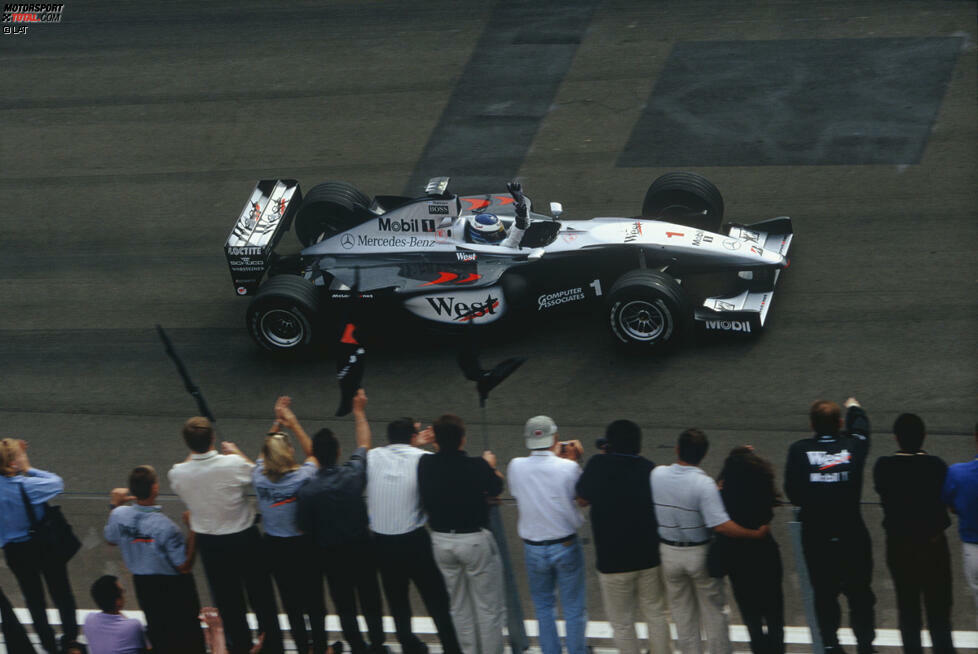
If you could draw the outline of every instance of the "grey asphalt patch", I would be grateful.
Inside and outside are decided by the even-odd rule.
[[[404,190],[405,195],[417,195],[430,177],[450,174],[453,178],[452,189],[457,192],[481,192],[502,186],[501,181],[517,173],[571,63],[599,0],[553,0],[531,4],[511,0],[499,3],[493,12]]]
[[[938,37],[714,42],[677,42],[618,163],[619,167],[805,165],[914,164],[919,163],[963,42],[962,38]]]

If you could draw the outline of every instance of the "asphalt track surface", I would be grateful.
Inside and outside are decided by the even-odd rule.
[[[781,469],[789,442],[807,435],[807,405],[815,398],[859,397],[877,428],[870,460],[895,448],[887,429],[899,412],[917,411],[929,426],[928,450],[951,462],[972,458],[975,447],[978,242],[976,152],[976,3],[966,1],[809,3],[579,1],[534,3],[533,10],[512,2],[167,3],[163,5],[69,2],[62,22],[0,37],[0,279],[0,410],[4,435],[28,438],[33,465],[63,474],[69,491],[63,504],[86,546],[70,567],[80,606],[89,606],[88,585],[99,574],[122,572],[117,554],[99,541],[108,488],[123,484],[132,466],[151,462],[162,472],[185,455],[178,428],[195,411],[152,327],[166,326],[217,416],[220,435],[256,452],[277,394],[289,394],[307,427],[331,426],[352,444],[351,423],[331,417],[338,398],[329,355],[284,363],[258,354],[242,325],[245,305],[233,292],[221,246],[256,178],[297,177],[306,188],[326,179],[347,179],[369,194],[401,192],[436,174],[453,174],[457,190],[497,190],[517,174],[538,207],[560,200],[568,218],[636,214],[650,180],[675,168],[703,173],[723,190],[729,219],[746,222],[783,214],[795,219],[792,265],[777,288],[768,329],[756,339],[704,342],[663,359],[624,358],[613,346],[601,316],[556,320],[486,346],[486,362],[523,354],[531,359],[489,399],[488,437],[501,462],[522,454],[521,425],[538,412],[554,416],[564,436],[591,444],[610,420],[625,416],[643,425],[645,455],[670,463],[674,438],[685,426],[701,426],[714,444],[703,466],[715,474],[730,446],[750,442]],[[366,382],[375,434],[395,416],[458,413],[471,423],[470,451],[483,448],[477,397],[456,367],[452,345],[395,333],[390,346],[370,352]],[[876,505],[864,509],[874,536],[878,624],[897,627]],[[804,625],[783,509],[774,526],[786,560],[787,624]],[[958,575],[954,588],[956,629],[975,629],[974,606]],[[523,566],[512,507],[504,509],[518,570]],[[588,579],[591,618],[605,619],[593,573]],[[0,566],[0,585],[19,600],[10,572]],[[955,571],[961,570],[957,534],[950,530]],[[171,516],[182,509],[178,500],[163,498]],[[868,481],[864,500],[877,499]]]

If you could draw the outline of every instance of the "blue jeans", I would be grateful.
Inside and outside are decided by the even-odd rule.
[[[561,606],[566,628],[566,643],[569,654],[586,654],[585,634],[587,621],[584,556],[579,540],[575,538],[572,542],[553,545],[539,546],[524,544],[524,553],[531,595],[538,621],[540,646],[544,654],[560,654],[561,648],[555,620],[556,588],[559,588]]]

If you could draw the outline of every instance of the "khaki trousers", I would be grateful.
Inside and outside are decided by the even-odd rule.
[[[725,599],[723,579],[710,577],[706,569],[707,544],[689,547],[676,547],[660,543],[661,567],[672,617],[676,624],[679,648],[682,654],[702,654],[701,626],[706,633],[710,654],[732,654],[732,648],[729,636],[729,611]]]
[[[668,610],[660,566],[645,569],[618,573],[598,573],[606,615],[613,629],[615,645],[622,654],[640,654],[635,626],[637,609],[640,614],[639,619],[644,618],[647,624],[649,645],[651,654],[673,654],[667,614]]]
[[[487,529],[473,533],[457,534],[438,532],[431,533],[434,558],[445,580],[451,604],[451,615],[460,645],[465,654],[502,654],[504,648],[503,629],[506,613],[501,560],[492,535]]]

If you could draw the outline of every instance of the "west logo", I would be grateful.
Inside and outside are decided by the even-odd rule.
[[[464,322],[487,315],[494,315],[500,303],[498,299],[489,294],[484,302],[474,302],[470,303],[456,302],[454,297],[429,297],[425,298],[438,316],[449,316],[458,321]]]
[[[463,262],[474,262],[478,259],[476,253],[456,252],[458,261]]]
[[[411,220],[400,219],[400,220],[381,217],[378,220],[378,227],[380,231],[395,232],[435,232],[435,221],[432,219],[409,219]]]
[[[846,464],[850,462],[851,456],[848,450],[844,449],[837,453],[832,454],[822,451],[810,451],[806,453],[809,461],[810,465],[818,467],[819,470],[825,470],[840,465]]]

